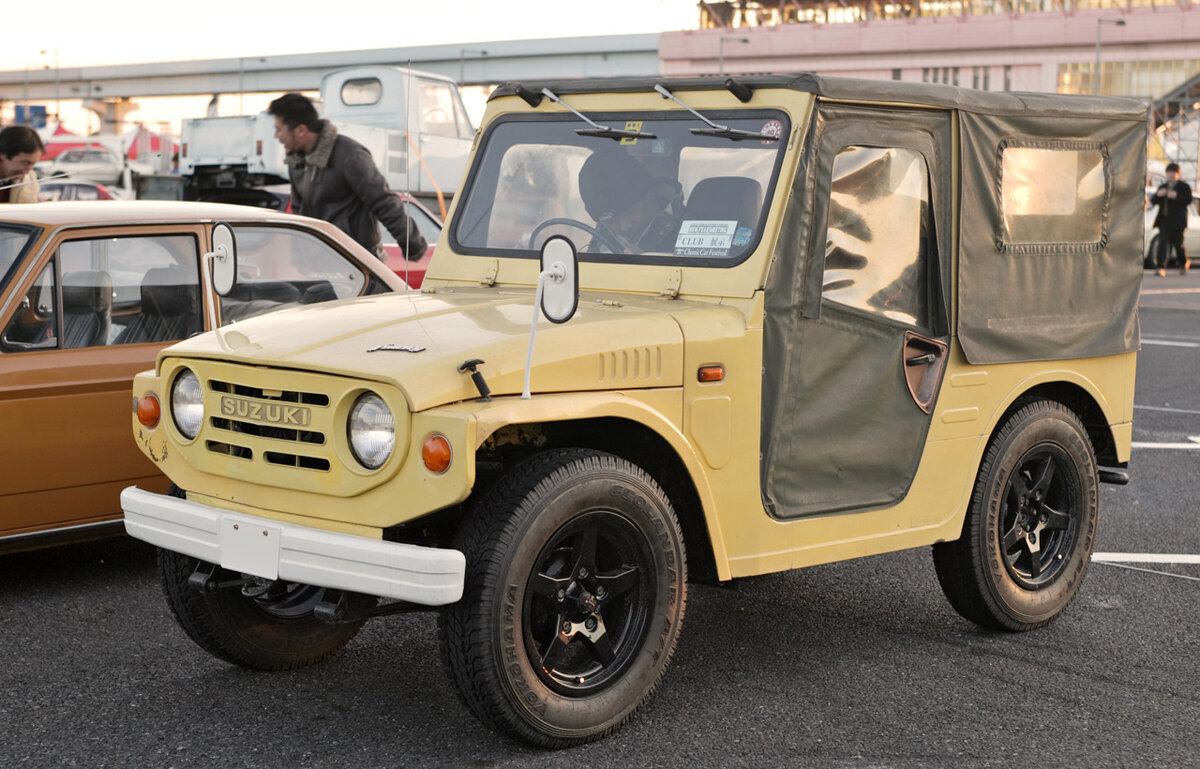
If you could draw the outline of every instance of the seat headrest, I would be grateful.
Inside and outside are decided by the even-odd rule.
[[[142,313],[163,316],[171,316],[196,314],[198,287],[195,280],[190,280],[186,273],[180,270],[168,268],[155,268],[147,271],[142,281],[141,290]]]
[[[689,195],[686,206],[687,213],[690,218],[704,220],[714,220],[737,219],[742,226],[750,226],[758,219],[762,190],[759,182],[752,178],[733,176],[723,176],[706,178],[697,183]]]
[[[64,274],[62,281],[64,313],[98,313],[110,311],[112,302],[112,285],[109,273],[95,270],[80,270]]]

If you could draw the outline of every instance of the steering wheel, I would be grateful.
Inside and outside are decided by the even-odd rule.
[[[529,248],[533,248],[538,235],[545,229],[551,226],[560,225],[571,226],[580,229],[589,234],[608,248],[611,253],[619,254],[624,252],[624,248],[609,235],[586,223],[569,217],[553,217],[542,222],[532,230],[529,240]]]

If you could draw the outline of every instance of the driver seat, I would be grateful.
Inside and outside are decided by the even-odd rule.
[[[63,305],[63,336],[61,344],[64,349],[72,349],[107,345],[111,326],[113,290],[109,272],[93,270],[78,270],[64,274],[62,287]]]

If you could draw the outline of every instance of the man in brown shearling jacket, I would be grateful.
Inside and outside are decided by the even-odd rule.
[[[348,137],[340,136],[332,122],[320,119],[311,100],[299,93],[288,93],[270,102],[267,112],[275,117],[275,136],[284,147],[289,168],[293,212],[332,222],[380,259],[387,258],[380,244],[377,222],[381,222],[395,238],[407,259],[421,258],[427,248],[426,243],[416,226],[405,213],[402,202],[390,189],[366,148]]]

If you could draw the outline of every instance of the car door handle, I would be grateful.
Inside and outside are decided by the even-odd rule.
[[[916,356],[906,359],[905,364],[910,367],[917,366],[928,365],[936,361],[937,357],[935,353],[928,353]]]

